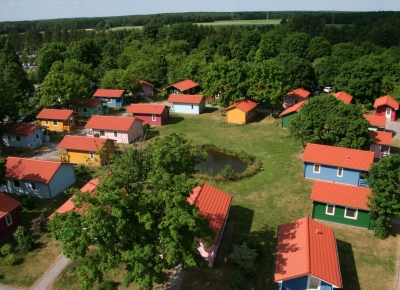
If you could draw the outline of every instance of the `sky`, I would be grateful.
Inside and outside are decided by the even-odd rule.
[[[325,10],[348,11],[400,11],[400,0],[165,0],[55,0],[0,0],[0,21],[11,21],[32,20],[66,18],[135,15],[163,13],[184,12],[197,12],[201,11],[214,12],[251,11],[316,11]]]

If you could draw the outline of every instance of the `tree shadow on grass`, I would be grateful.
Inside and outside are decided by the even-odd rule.
[[[343,289],[361,290],[354,257],[352,248],[351,244],[341,240],[337,239],[337,245],[339,257],[340,269],[346,269],[346,271],[341,270],[342,277]]]
[[[184,120],[184,118],[180,116],[175,116],[177,115],[171,116],[170,114],[168,125],[171,125],[176,124]]]
[[[200,114],[207,114],[212,113],[219,110],[219,108],[215,107],[205,107],[204,111]]]
[[[20,257],[12,264],[15,265],[20,265],[26,260],[24,258]]]
[[[147,130],[145,134],[145,140],[147,141],[160,136],[160,132],[158,130],[154,129],[149,129],[151,130]]]
[[[269,117],[269,114],[265,113],[258,112],[254,119],[252,119],[250,123],[259,123],[261,122],[268,117]]]

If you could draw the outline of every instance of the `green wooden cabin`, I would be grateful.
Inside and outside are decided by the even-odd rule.
[[[199,84],[189,79],[172,84],[162,89],[166,91],[168,95],[177,94],[182,94],[193,95],[199,93],[201,89]]]
[[[94,115],[103,115],[108,113],[108,109],[103,103],[100,99],[89,99],[77,104],[74,109],[75,113],[79,113],[78,117],[85,118],[90,118]]]
[[[368,197],[371,193],[370,188],[341,184],[333,182],[315,181],[314,184],[310,199],[313,201],[312,218],[315,219],[338,223],[367,229],[372,229],[374,224],[370,216],[370,211],[367,205],[368,201]]]
[[[306,100],[296,103],[290,107],[289,107],[282,112],[279,116],[281,117],[281,124],[282,128],[284,128],[288,129],[290,124],[290,120],[299,112],[303,104],[304,104],[308,101]]]

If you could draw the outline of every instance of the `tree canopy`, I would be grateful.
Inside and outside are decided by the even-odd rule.
[[[369,197],[369,205],[371,217],[376,226],[374,230],[375,234],[378,238],[385,239],[388,235],[390,221],[392,217],[398,217],[400,214],[400,155],[393,154],[381,159],[377,163],[373,163],[369,172],[368,184],[372,192],[372,196]]]
[[[77,273],[83,278],[81,289],[90,289],[95,281],[101,278],[106,271],[124,265],[126,270],[124,284],[134,283],[142,289],[150,289],[154,284],[167,282],[168,278],[165,270],[169,270],[180,264],[185,268],[192,266],[203,266],[207,264],[197,250],[198,242],[195,237],[209,245],[215,233],[209,226],[209,221],[200,215],[198,209],[188,203],[187,198],[193,188],[197,185],[195,180],[190,178],[195,169],[195,164],[204,159],[205,154],[194,147],[180,135],[172,134],[157,139],[145,147],[139,145],[127,147],[124,152],[116,156],[109,168],[109,176],[101,178],[94,194],[75,192],[74,203],[78,206],[85,205],[80,215],[74,212],[54,216],[54,234],[62,241],[64,254],[74,260],[87,257],[82,266],[77,269]]]
[[[368,129],[369,123],[364,117],[360,106],[351,104],[348,105],[332,96],[333,95],[324,95],[312,98],[305,104],[301,108],[300,112],[291,119],[289,128],[293,137],[301,141],[304,147],[309,142],[327,145],[368,150],[371,142],[371,138]]]

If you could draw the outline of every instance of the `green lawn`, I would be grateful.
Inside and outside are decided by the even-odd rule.
[[[228,20],[209,22],[197,23],[195,24],[201,25],[222,26],[235,26],[239,25],[244,26],[251,26],[256,25],[254,26],[271,25],[279,25],[281,21],[281,19],[273,19],[269,20],[263,19],[259,19],[261,20]]]
[[[182,133],[195,144],[213,143],[218,146],[236,150],[243,150],[261,160],[263,169],[254,176],[237,182],[219,183],[212,183],[212,185],[233,195],[233,199],[229,218],[213,268],[201,269],[190,269],[186,276],[181,289],[230,289],[230,276],[236,268],[228,259],[233,247],[243,234],[249,234],[259,239],[263,246],[262,256],[257,259],[257,276],[246,281],[245,289],[276,289],[277,287],[273,280],[274,251],[277,225],[311,215],[311,202],[309,198],[313,182],[303,178],[302,149],[300,143],[292,139],[286,130],[279,130],[280,139],[275,139],[275,119],[260,114],[253,123],[241,126],[227,124],[221,128],[219,111],[208,108],[202,115],[183,115],[171,114],[171,124],[153,129],[149,139],[173,132]],[[373,284],[375,289],[391,289],[395,285],[399,242],[396,233],[397,229],[393,229],[393,235],[383,241],[374,238],[372,231],[328,223],[325,223],[336,231],[344,288],[353,290],[370,289]],[[78,289],[79,279],[70,271],[66,271],[54,285],[52,289]],[[110,273],[106,278],[121,284],[123,273],[123,267],[119,272]],[[133,285],[128,289],[136,289]]]

